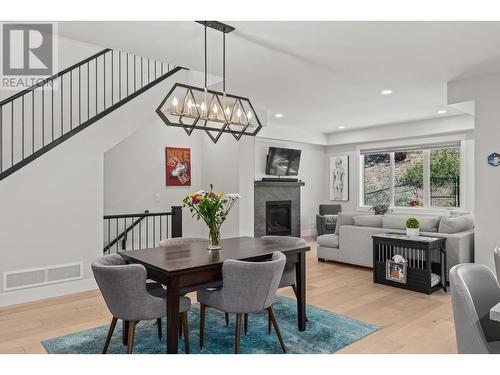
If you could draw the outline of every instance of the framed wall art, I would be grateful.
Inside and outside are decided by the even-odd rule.
[[[339,155],[337,156],[331,156],[330,159],[329,177],[330,185],[330,200],[339,201],[349,201],[349,155]]]
[[[166,171],[166,186],[191,186],[191,153],[190,148],[165,147]]]

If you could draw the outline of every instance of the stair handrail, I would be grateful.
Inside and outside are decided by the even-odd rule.
[[[37,82],[37,83],[1,101],[0,102],[0,107],[22,96],[27,94],[32,91],[38,88],[43,86],[50,81],[53,81],[63,75],[103,55],[112,50],[109,48],[107,48],[83,60],[78,62],[63,70],[49,77]]]

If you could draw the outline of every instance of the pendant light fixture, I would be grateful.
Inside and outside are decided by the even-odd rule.
[[[204,26],[204,88],[178,83],[174,85],[157,109],[157,113],[167,126],[182,127],[189,136],[196,129],[205,131],[215,144],[223,133],[231,133],[237,141],[244,135],[255,136],[262,127],[261,123],[249,99],[239,96],[226,93],[226,34],[235,30],[235,28],[217,21],[196,21]],[[207,27],[222,32],[223,55],[222,60],[222,93],[207,88]]]

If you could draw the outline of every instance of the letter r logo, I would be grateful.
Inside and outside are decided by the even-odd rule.
[[[2,42],[3,50],[3,74],[7,75],[44,76],[53,74],[53,24],[3,24],[3,38]]]

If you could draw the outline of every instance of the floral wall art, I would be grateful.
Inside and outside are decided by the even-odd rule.
[[[166,186],[191,186],[191,153],[190,148],[165,147],[166,167]]]

